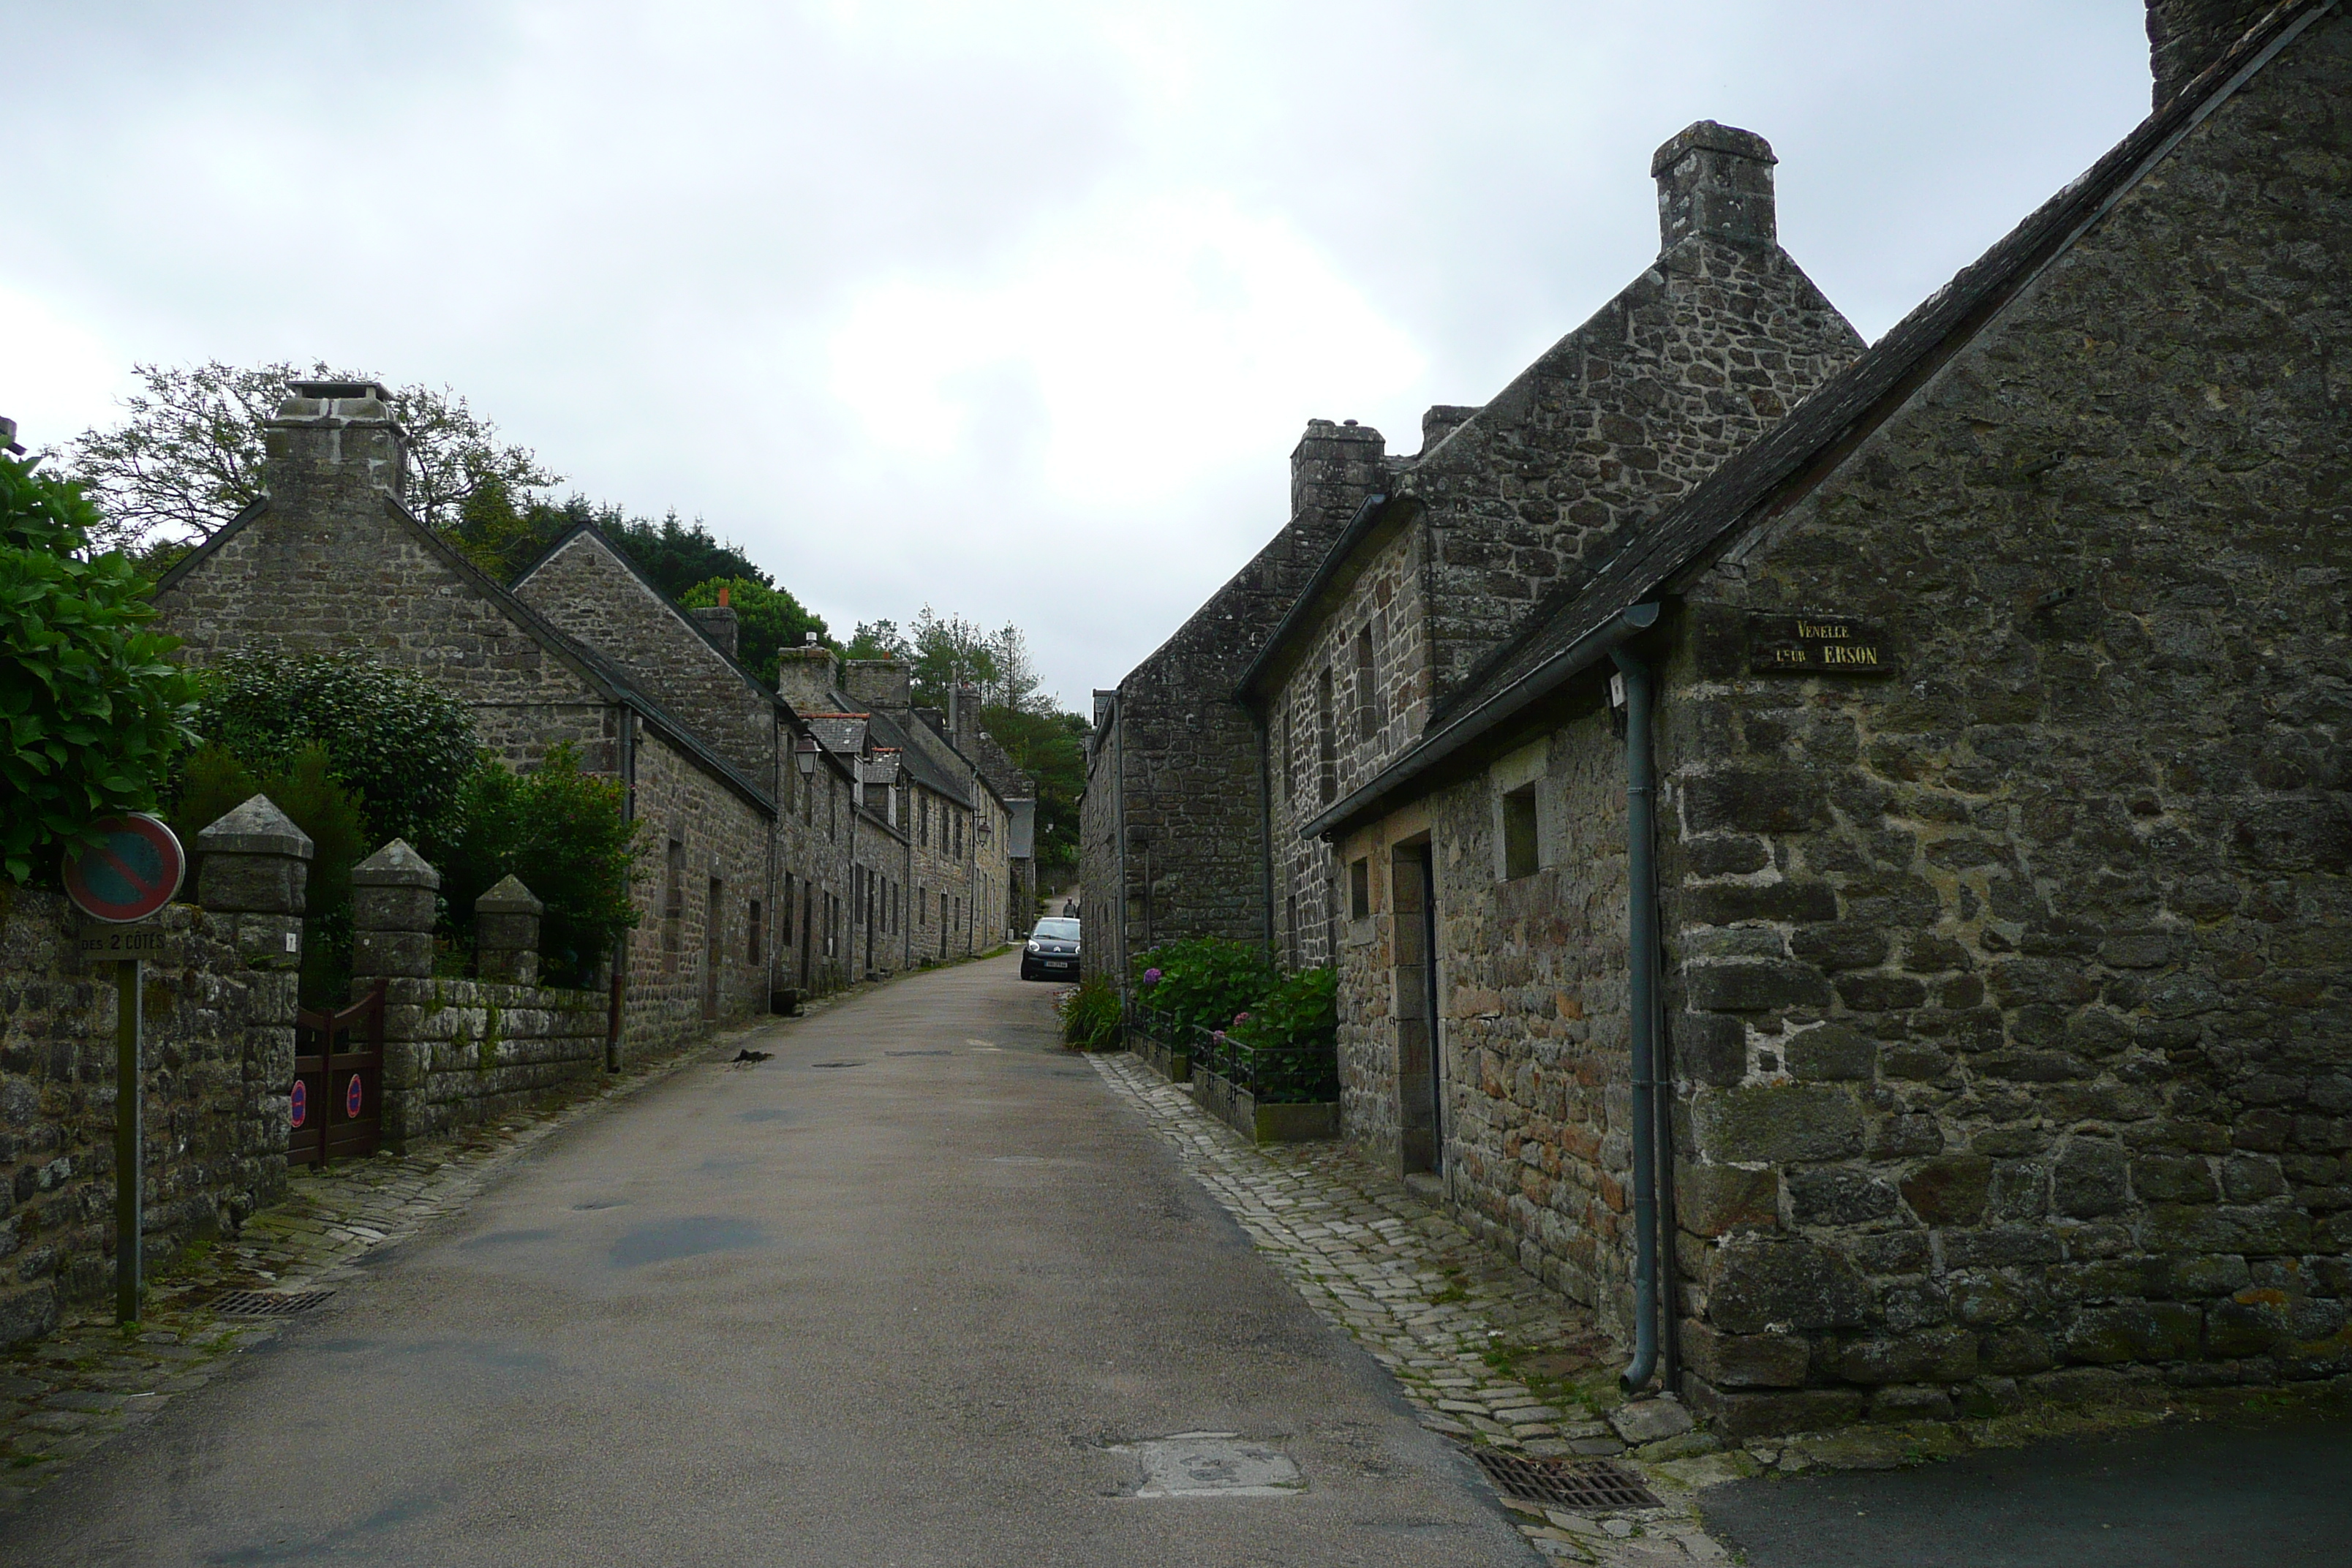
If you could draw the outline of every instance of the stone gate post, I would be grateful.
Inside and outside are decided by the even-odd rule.
[[[475,901],[478,977],[485,982],[522,985],[537,984],[541,925],[545,905],[516,877],[509,874]]]
[[[311,840],[265,795],[258,793],[196,834],[194,847],[198,858],[197,903],[229,924],[233,944],[248,965],[260,968],[299,969],[308,866],[315,852]]]

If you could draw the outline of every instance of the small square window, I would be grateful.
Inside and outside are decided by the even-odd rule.
[[[1351,919],[1362,921],[1370,915],[1370,862],[1368,857],[1351,861],[1349,868],[1349,910]]]
[[[1514,879],[1534,874],[1538,869],[1538,817],[1535,786],[1530,784],[1505,794],[1502,799],[1502,822],[1505,879]]]

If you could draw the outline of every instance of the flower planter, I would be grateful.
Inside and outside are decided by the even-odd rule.
[[[1192,1058],[1189,1051],[1172,1047],[1139,1030],[1131,1030],[1129,1035],[1130,1049],[1143,1062],[1170,1081],[1180,1085],[1188,1083],[1192,1077]]]
[[[1206,1068],[1198,1066],[1192,1071],[1191,1089],[1203,1108],[1257,1145],[1337,1138],[1339,1132],[1339,1105],[1335,1101],[1302,1103],[1260,1103],[1252,1093]]]

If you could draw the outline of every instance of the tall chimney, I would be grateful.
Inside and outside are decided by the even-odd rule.
[[[289,384],[290,394],[274,416],[263,423],[268,487],[274,493],[325,486],[355,486],[404,495],[408,441],[394,415],[390,393],[373,382],[296,381]]]
[[[1325,419],[1311,419],[1291,457],[1291,516],[1308,534],[1307,544],[1318,555],[1360,507],[1385,481],[1385,442],[1380,431],[1350,420],[1339,425]]]
[[[1777,161],[1768,142],[1752,132],[1706,120],[1689,126],[1657,149],[1650,171],[1657,183],[1663,251],[1697,235],[1737,245],[1761,247],[1778,243],[1772,169]]]
[[[977,686],[966,682],[958,686],[952,695],[951,742],[968,759],[978,760],[977,742],[980,729],[980,715],[982,705],[982,692]]]
[[[832,693],[839,679],[833,650],[813,640],[801,647],[779,650],[778,694],[798,713],[835,711],[837,705]]]
[[[729,605],[723,604],[718,605],[692,608],[688,612],[708,636],[732,658],[739,652],[740,620],[738,612]]]
[[[843,677],[845,693],[865,710],[903,715],[911,706],[911,666],[908,661],[890,658],[845,660]]]
[[[2147,0],[2147,29],[2150,48],[2153,107],[2160,109],[2185,86],[2222,56],[2275,6],[2279,0]]]

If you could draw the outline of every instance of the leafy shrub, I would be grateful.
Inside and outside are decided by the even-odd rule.
[[[362,801],[336,780],[327,749],[314,742],[300,748],[278,768],[257,773],[225,747],[208,743],[189,755],[168,817],[184,841],[192,841],[203,829],[257,793],[264,794],[312,840],[314,856],[308,868],[300,994],[305,1006],[339,1007],[348,999],[352,940],[352,870],[371,851]]]
[[[420,848],[446,826],[476,764],[476,736],[465,704],[423,677],[384,666],[357,652],[300,655],[267,644],[233,654],[207,672],[195,729],[257,773],[280,769],[310,742],[324,747],[337,781],[362,798],[372,848],[399,837]]]
[[[1246,1054],[1254,1094],[1261,1100],[1274,1103],[1316,1101],[1337,1098],[1337,975],[1334,968],[1313,968],[1287,976],[1236,1019],[1226,1033]]]
[[[465,780],[450,837],[427,850],[443,877],[441,890],[455,933],[470,938],[475,900],[507,875],[515,875],[546,905],[541,930],[541,977],[547,984],[579,984],[638,917],[628,897],[632,867],[641,849],[642,823],[625,818],[623,788],[617,781],[582,773],[575,748],[566,743],[553,748],[537,770],[519,774],[485,752]]]
[[[1178,1037],[1166,1043],[1181,1046],[1192,1026],[1213,1029],[1224,1027],[1275,986],[1277,977],[1261,948],[1252,944],[1215,938],[1194,938],[1165,943],[1140,954],[1136,961],[1138,1003],[1158,1016],[1157,1023]]]
[[[35,472],[35,463],[0,454],[0,861],[15,882],[51,873],[64,847],[89,841],[91,822],[113,812],[152,808],[175,753],[187,743],[196,689],[194,679],[164,658],[177,640],[139,627],[154,615],[135,564],[118,552],[89,557],[91,531],[101,519],[74,484]]]
[[[1078,1050],[1101,1050],[1117,1048],[1121,1039],[1122,1007],[1118,989],[1108,978],[1098,975],[1085,979],[1061,1004],[1065,1043]]]

